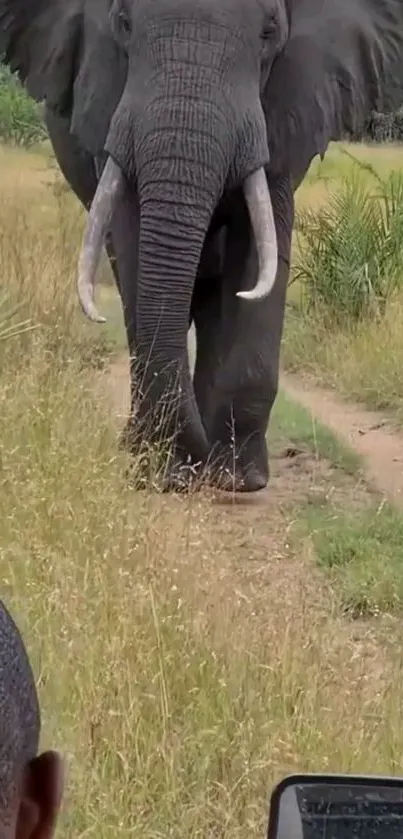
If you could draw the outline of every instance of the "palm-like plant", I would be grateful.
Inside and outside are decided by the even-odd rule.
[[[382,315],[387,301],[403,280],[403,172],[394,170],[383,180],[372,167],[353,159],[361,171],[343,179],[340,186],[331,192],[326,205],[316,209],[304,209],[298,213],[296,227],[299,238],[299,248],[292,276],[301,282],[303,301],[307,310],[320,309],[328,312],[332,318],[344,323],[346,318],[356,320],[369,315]],[[371,189],[368,177],[363,177],[363,168],[377,180],[377,189]]]

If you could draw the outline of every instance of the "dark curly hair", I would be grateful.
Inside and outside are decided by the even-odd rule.
[[[29,660],[20,632],[4,604],[0,600],[0,818],[5,816],[11,806],[16,783],[25,767],[37,754],[40,731],[40,713],[35,683]]]

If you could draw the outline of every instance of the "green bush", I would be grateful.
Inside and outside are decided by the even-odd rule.
[[[393,170],[384,180],[368,166],[355,161],[360,169],[370,170],[378,182],[376,191],[361,171],[347,177],[330,193],[326,204],[318,208],[301,210],[297,215],[296,226],[299,246],[293,270],[293,278],[300,281],[303,307],[307,312],[318,311],[329,315],[332,321],[345,325],[346,320],[357,321],[365,317],[382,315],[387,301],[402,281],[403,271],[403,172]]]
[[[29,147],[45,139],[47,137],[40,106],[27,94],[15,75],[6,67],[0,64],[0,140],[14,145]]]

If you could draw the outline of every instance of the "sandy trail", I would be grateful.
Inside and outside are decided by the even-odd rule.
[[[325,425],[336,435],[363,458],[364,473],[368,486],[377,491],[390,501],[403,507],[403,436],[394,430],[390,421],[379,413],[368,411],[356,405],[342,401],[334,392],[321,389],[301,381],[298,377],[287,374],[282,374],[282,386],[287,394],[310,411],[315,419]]]

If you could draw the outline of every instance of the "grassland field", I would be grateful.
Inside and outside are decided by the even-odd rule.
[[[125,479],[126,455],[117,448],[117,433],[127,402],[127,373],[120,306],[105,263],[99,301],[109,320],[100,328],[84,323],[75,297],[75,269],[84,214],[59,177],[46,145],[33,151],[0,148],[0,266],[0,593],[21,626],[32,659],[43,711],[42,745],[59,748],[67,757],[67,788],[59,835],[100,839],[178,837],[226,839],[265,835],[269,791],[287,772],[308,770],[403,774],[403,569],[403,508],[398,497],[386,498],[375,479],[371,484],[362,454],[287,390],[287,374],[308,388],[331,388],[335,397],[387,412],[397,430],[403,419],[403,296],[392,298],[383,318],[332,331],[300,313],[298,283],[291,284],[284,341],[285,384],[276,403],[270,434],[272,477],[269,491],[252,500],[221,499],[206,491],[183,498],[133,491]],[[297,196],[298,206],[319,206],[353,163],[335,144],[322,164],[315,161]],[[355,146],[349,150],[384,173],[403,166],[402,148]]]

